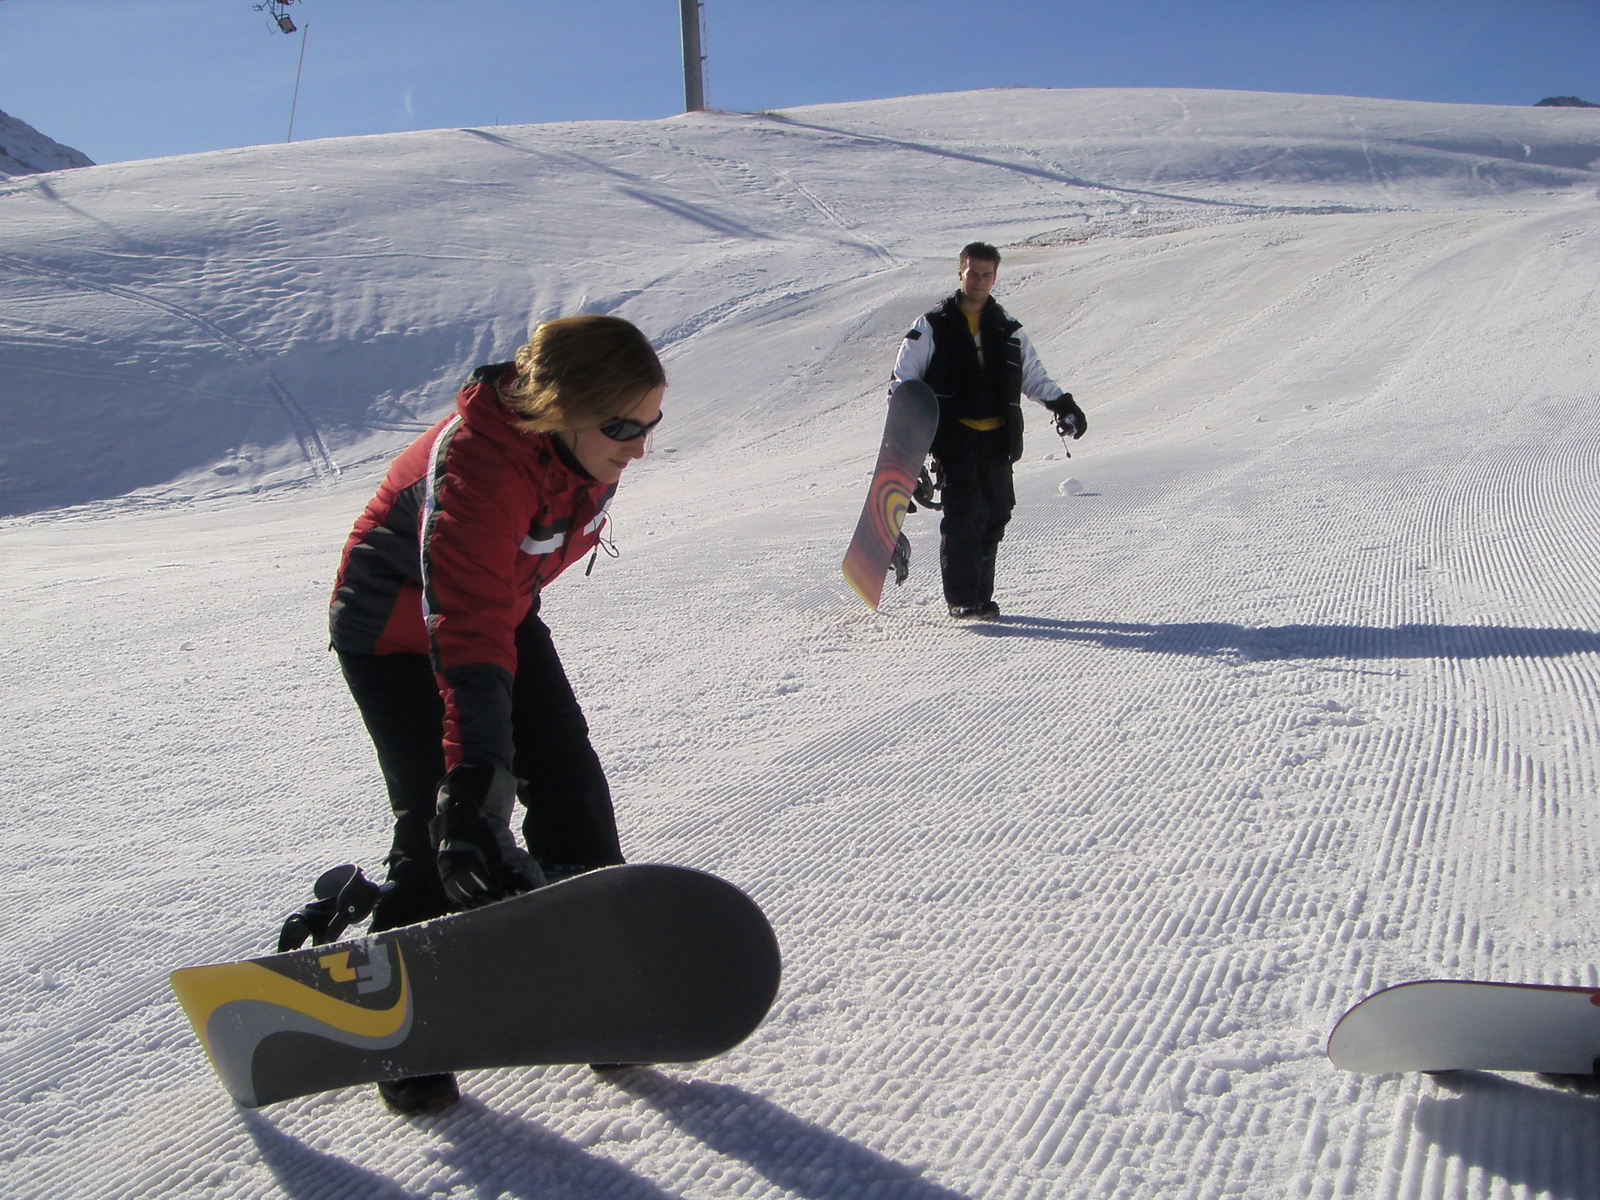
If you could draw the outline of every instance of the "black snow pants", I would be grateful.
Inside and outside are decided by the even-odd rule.
[[[532,613],[517,630],[518,667],[513,684],[512,716],[518,796],[526,811],[522,829],[529,853],[542,864],[564,869],[615,865],[623,862],[608,783],[588,736],[589,728],[543,622]],[[371,927],[374,932],[439,916],[451,910],[438,879],[429,825],[436,812],[437,792],[446,770],[442,749],[444,706],[427,656],[411,654],[368,655],[339,652],[340,667],[374,743],[394,817],[394,838],[388,858],[388,879],[397,885],[379,901]]]
[[[996,553],[1015,505],[1009,434],[1004,428],[980,432],[955,423],[954,428],[944,432],[934,449],[944,473],[940,560],[945,601],[950,605],[975,606],[993,600]]]

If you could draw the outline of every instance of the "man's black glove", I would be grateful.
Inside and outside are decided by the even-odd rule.
[[[1080,437],[1087,431],[1087,418],[1074,401],[1070,393],[1064,392],[1056,399],[1044,404],[1055,416],[1056,429],[1062,437],[1071,437],[1075,439]]]
[[[509,826],[518,780],[505,768],[468,762],[452,769],[440,786],[437,814],[430,825],[441,882],[449,901],[459,908],[469,908],[535,889],[545,882],[541,869],[515,841]]]

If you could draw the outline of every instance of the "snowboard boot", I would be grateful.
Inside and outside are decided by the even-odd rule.
[[[985,620],[998,618],[1000,611],[998,605],[992,600],[968,605],[952,604],[948,606],[950,617],[960,620]]]
[[[411,858],[398,851],[391,851],[388,861],[387,880],[375,905],[369,932],[376,933],[433,919],[447,914],[453,910],[440,883],[436,864],[431,854],[425,858]]]
[[[971,604],[949,604],[948,609],[950,617],[960,620],[969,620],[986,619],[999,613],[996,605],[991,611],[991,605],[980,602]]]
[[[420,1116],[440,1111],[458,1102],[460,1095],[455,1076],[451,1074],[436,1074],[381,1081],[376,1085],[379,1093],[389,1111],[401,1116]]]

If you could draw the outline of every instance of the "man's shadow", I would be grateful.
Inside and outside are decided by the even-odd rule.
[[[676,1126],[723,1156],[743,1161],[776,1186],[806,1200],[853,1200],[866,1196],[913,1200],[967,1200],[962,1194],[923,1179],[918,1170],[878,1154],[820,1126],[804,1120],[762,1098],[732,1086],[701,1081],[677,1082],[652,1069],[636,1068],[614,1078],[615,1085],[647,1103]]]
[[[431,1155],[434,1165],[426,1172],[447,1174],[471,1196],[508,1196],[521,1200],[582,1200],[599,1195],[623,1200],[672,1200],[672,1194],[605,1157],[588,1153],[571,1142],[519,1117],[494,1110],[468,1097],[442,1114],[415,1120],[449,1144]],[[262,1114],[244,1109],[242,1120],[283,1193],[293,1200],[321,1200],[333,1196],[359,1197],[363,1200],[419,1200],[424,1193],[409,1190],[391,1178],[316,1149],[281,1131]]]
[[[1453,1095],[1421,1097],[1412,1122],[1418,1134],[1443,1152],[1529,1193],[1559,1200],[1591,1200],[1600,1195],[1600,1098],[1516,1082],[1499,1075],[1472,1070],[1433,1075],[1436,1085]]]
[[[1253,627],[1217,622],[1154,624],[1088,621],[1065,621],[1021,615],[1003,615],[999,619],[970,626],[973,632],[990,637],[1020,637],[1095,645],[1112,649],[1181,656],[1224,658],[1247,661],[1341,659],[1440,659],[1541,658],[1600,652],[1600,632],[1569,628],[1409,624],[1384,627],[1344,624]]]

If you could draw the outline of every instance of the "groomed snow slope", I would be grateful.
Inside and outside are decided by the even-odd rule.
[[[0,187],[0,382],[5,696],[0,761],[15,798],[0,818],[14,873],[0,932],[0,1193],[22,1196],[412,1197],[1587,1197],[1600,1190],[1595,1099],[1522,1076],[1356,1078],[1321,1054],[1332,1021],[1366,991],[1414,977],[1458,976],[1596,985],[1600,450],[1593,438],[1600,248],[1600,113],[1223,93],[1003,91],[657,122],[464,130],[264,148],[58,173]],[[321,867],[352,858],[374,867],[387,839],[375,764],[324,646],[323,607],[340,544],[389,453],[438,414],[465,368],[508,353],[534,319],[579,309],[628,315],[665,349],[669,418],[614,506],[620,557],[552,587],[545,608],[611,774],[629,857],[701,866],[746,887],[771,914],[786,953],[786,982],[767,1025],[724,1059],[598,1080],[583,1068],[470,1073],[462,1107],[423,1122],[389,1117],[366,1088],[245,1112],[228,1103],[164,985],[170,967],[260,952]],[[1004,246],[999,294],[1092,421],[1071,459],[1036,419],[1000,568],[1001,622],[957,627],[941,612],[935,522],[912,517],[913,579],[864,612],[837,573],[877,442],[882,387],[900,332],[953,284],[953,250],[976,236]]]

